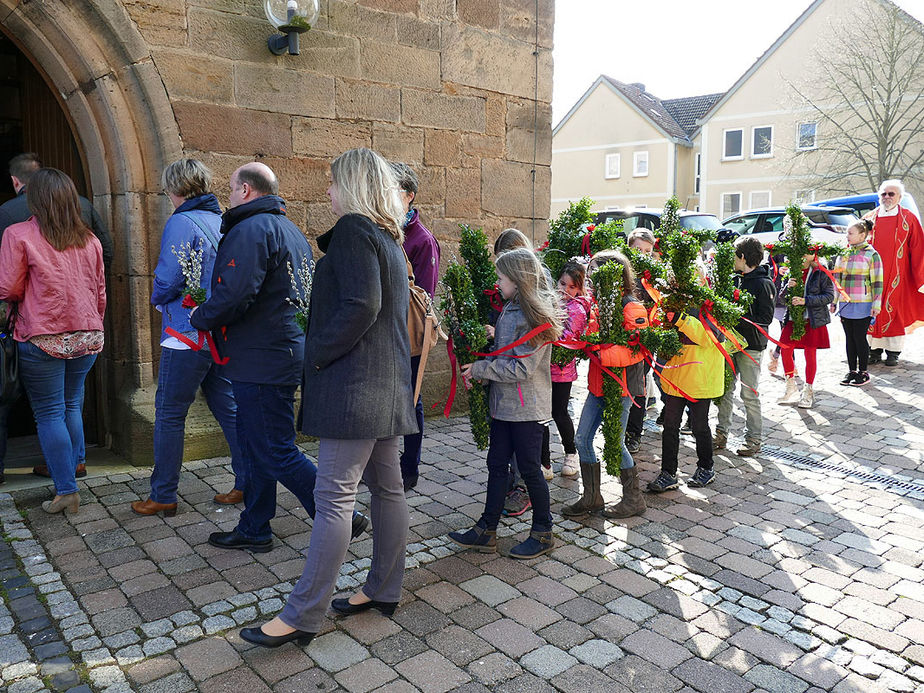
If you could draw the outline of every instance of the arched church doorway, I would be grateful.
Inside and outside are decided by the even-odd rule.
[[[36,152],[45,165],[61,169],[73,179],[79,194],[92,199],[84,157],[66,114],[40,72],[8,36],[0,32],[0,204],[15,196],[7,170],[7,162],[15,155],[24,152]],[[36,434],[34,419],[27,399],[24,395],[11,409],[7,425],[8,443],[5,465],[7,469],[32,466],[43,462]],[[104,381],[100,368],[94,368],[87,380],[84,413],[85,436],[88,447],[103,444],[106,439],[103,411]]]

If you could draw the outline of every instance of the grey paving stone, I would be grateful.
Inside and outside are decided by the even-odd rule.
[[[616,645],[605,640],[595,639],[585,642],[571,649],[569,653],[575,657],[583,663],[599,669],[603,669],[624,656],[624,652]]]
[[[309,646],[307,652],[322,669],[329,672],[337,672],[347,668],[369,657],[369,651],[355,640],[344,633],[335,631],[321,636],[314,639]]]
[[[754,689],[753,685],[741,677],[713,663],[694,658],[686,661],[670,671],[673,675],[693,688],[704,693],[747,693]]]
[[[761,664],[755,667],[745,674],[744,678],[756,686],[771,693],[801,693],[809,688],[809,684],[787,672],[765,664]]]
[[[570,654],[551,645],[546,645],[536,649],[521,657],[519,663],[523,668],[544,679],[549,679],[563,672],[579,662],[576,658]]]
[[[493,607],[521,595],[520,591],[490,575],[483,575],[476,578],[460,583],[459,587],[486,604]]]
[[[443,693],[471,680],[471,676],[438,653],[431,651],[427,651],[399,663],[394,667],[398,672],[421,690],[436,693]]]

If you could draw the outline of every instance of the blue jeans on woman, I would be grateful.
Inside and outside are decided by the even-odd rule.
[[[34,412],[39,440],[57,495],[64,495],[77,492],[75,473],[79,457],[84,449],[84,435],[82,415],[85,378],[97,358],[95,353],[72,359],[62,359],[51,356],[30,342],[18,342],[20,376]]]
[[[183,349],[162,348],[155,401],[154,450],[154,468],[151,478],[151,499],[157,503],[170,504],[177,502],[177,490],[182,463],[186,416],[200,386],[210,410],[221,427],[231,452],[231,464],[235,479],[235,489],[244,490],[244,471],[236,431],[236,406],[230,381],[222,375],[221,367],[213,362],[208,352]]]
[[[594,448],[594,439],[603,419],[604,397],[588,393],[581,413],[579,425],[575,438],[575,443],[579,456],[580,462],[587,464],[599,464]],[[621,469],[628,469],[634,467],[635,463],[625,444],[625,434],[627,422],[632,405],[632,398],[623,396],[622,401],[621,424],[623,432],[623,438],[621,442]]]

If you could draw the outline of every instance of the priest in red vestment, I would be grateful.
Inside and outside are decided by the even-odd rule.
[[[895,366],[898,362],[898,356],[903,347],[905,335],[924,324],[924,233],[920,222],[913,213],[899,205],[905,187],[897,180],[888,180],[881,183],[879,191],[881,205],[869,215],[874,221],[871,243],[882,258],[884,287],[881,310],[870,330],[870,364],[880,362],[885,349],[884,366]]]

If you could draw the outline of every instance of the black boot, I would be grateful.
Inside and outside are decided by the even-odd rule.
[[[871,349],[869,355],[868,365],[874,365],[882,362],[882,349]]]
[[[886,351],[887,358],[883,361],[883,365],[890,367],[898,366],[898,357],[901,352]]]

